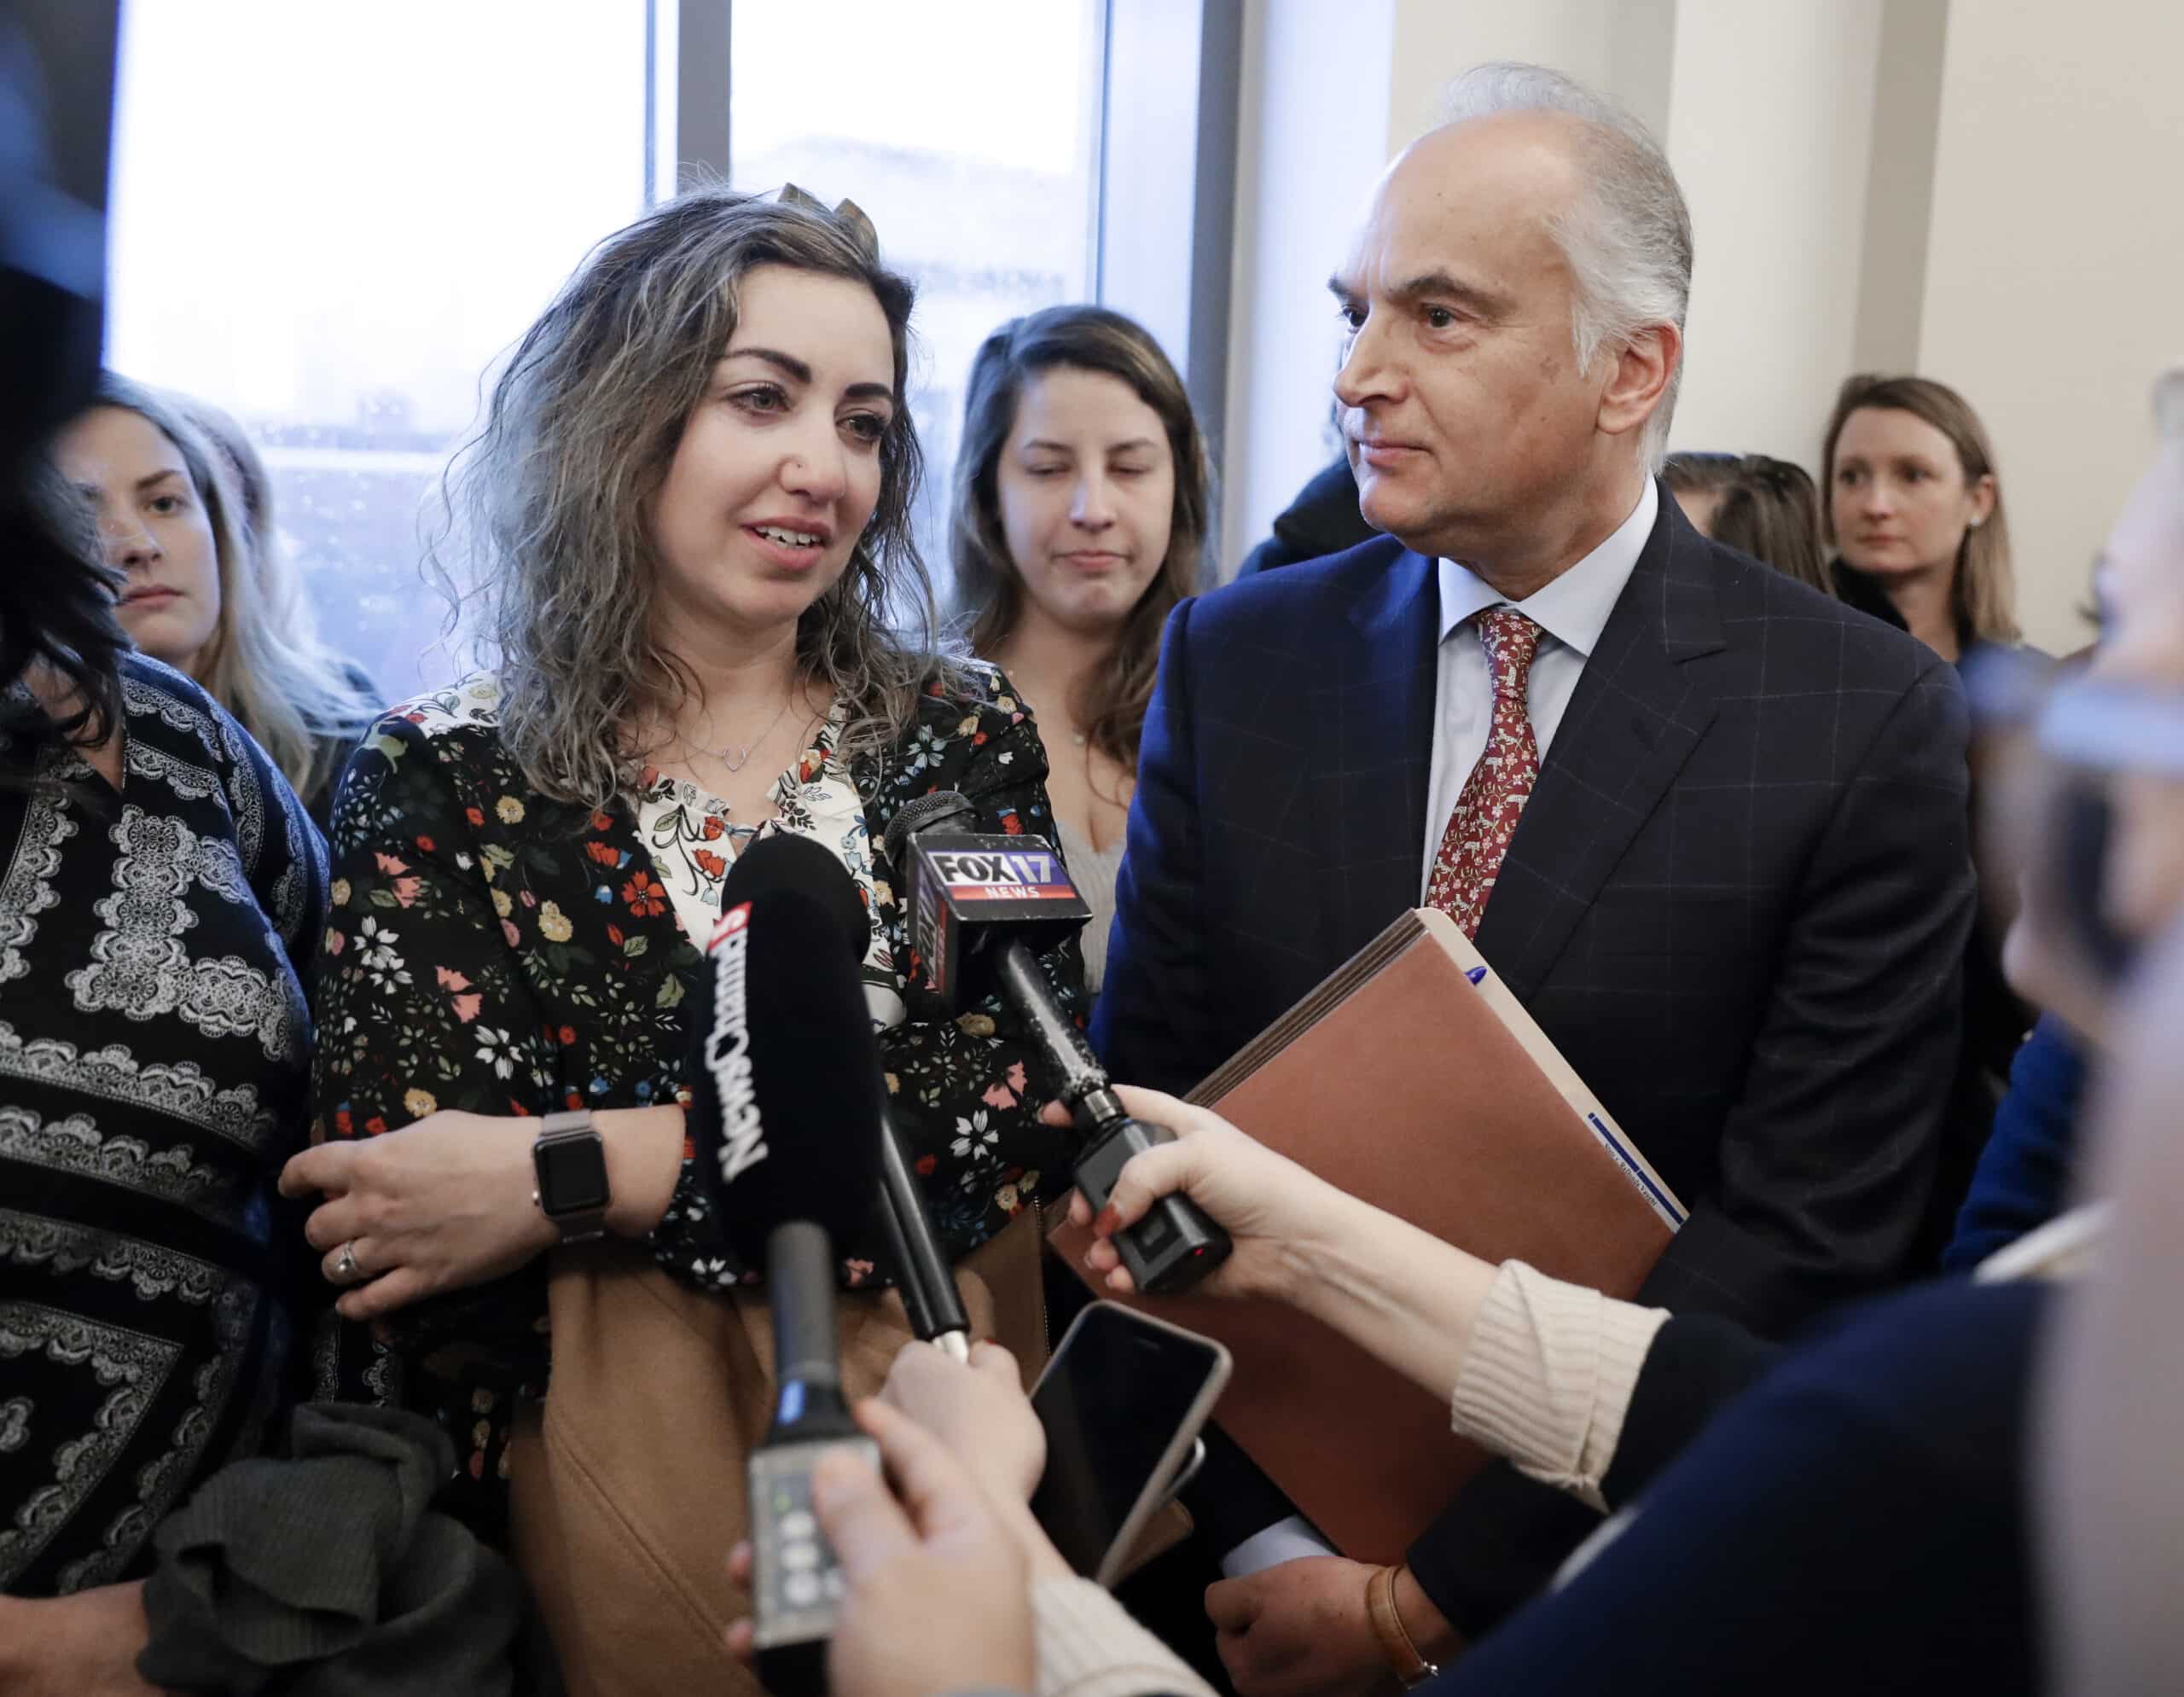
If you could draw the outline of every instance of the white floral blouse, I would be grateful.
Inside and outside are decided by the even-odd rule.
[[[687,936],[703,944],[718,916],[728,869],[745,846],[785,830],[812,839],[834,854],[857,884],[868,916],[869,933],[863,963],[863,990],[877,1029],[900,1025],[906,1012],[881,916],[884,886],[877,887],[868,823],[853,779],[834,754],[845,714],[839,703],[793,764],[779,776],[769,796],[778,815],[756,825],[733,821],[729,805],[693,782],[671,778],[648,766],[641,776],[637,798],[638,829]]]

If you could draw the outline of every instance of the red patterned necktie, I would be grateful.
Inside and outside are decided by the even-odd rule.
[[[1529,670],[1542,633],[1540,626],[1513,607],[1498,607],[1479,615],[1478,630],[1493,683],[1491,715],[1485,746],[1453,810],[1436,855],[1427,891],[1427,904],[1451,915],[1468,938],[1474,938],[1503,857],[1539,772],[1540,753],[1526,707]]]

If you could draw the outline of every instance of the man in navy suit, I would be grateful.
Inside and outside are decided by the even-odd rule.
[[[1406,909],[1430,902],[1455,914],[1551,1038],[1693,1210],[1642,1294],[1649,1303],[1716,1311],[1770,1335],[1897,1276],[1926,1204],[1959,1039],[1958,971],[1975,899],[1967,843],[1965,706],[1952,669],[1917,642],[1698,534],[1653,480],[1675,394],[1692,257],[1687,212],[1665,158],[1632,119],[1551,72],[1491,66],[1458,81],[1449,123],[1391,166],[1333,288],[1351,334],[1336,387],[1363,514],[1385,537],[1184,603],[1170,619],[1143,747],[1095,1043],[1118,1078],[1177,1091],[1194,1084]],[[1507,1473],[1488,1473],[1411,1552],[1395,1594],[1406,1630],[1429,1659],[1452,1653],[1537,1583],[1582,1532],[1586,1511]],[[1278,1562],[1207,1593],[1224,1661],[1248,1697],[1364,1688],[1400,1663],[1366,1618],[1366,1569],[1334,1556]]]

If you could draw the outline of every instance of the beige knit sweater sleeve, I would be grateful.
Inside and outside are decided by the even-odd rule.
[[[1215,1697],[1207,1683],[1141,1625],[1103,1588],[1081,1577],[1040,1579],[1033,1587],[1032,1597],[1037,1644],[1037,1697],[1156,1697],[1156,1694],[1173,1694],[1173,1697]]]
[[[1612,1462],[1641,1367],[1668,1311],[1638,1306],[1548,1277],[1522,1262],[1502,1265],[1476,1320],[1451,1397],[1453,1429],[1509,1458],[1521,1471],[1605,1510],[1599,1487]],[[1205,1682],[1134,1619],[1107,1591],[1089,1579],[1057,1578],[1038,1581],[1032,1591],[1038,1649],[1038,1697],[1213,1697]]]
[[[1548,1277],[1520,1261],[1502,1264],[1474,1324],[1451,1398],[1454,1431],[1509,1459],[1523,1473],[1565,1491],[1605,1513],[1600,1485],[1612,1461],[1641,1367],[1668,1311],[1609,1299],[1594,1291]]]

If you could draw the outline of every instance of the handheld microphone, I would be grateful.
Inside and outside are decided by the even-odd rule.
[[[1036,955],[1077,931],[1091,913],[1051,845],[1041,838],[977,834],[971,805],[959,793],[943,790],[910,801],[896,814],[885,834],[884,847],[905,880],[918,962],[951,1013],[959,1013],[997,992],[1024,1022],[1060,1081],[1060,1094],[1084,1139],[1073,1177],[1095,1212],[1105,1209],[1121,1169],[1135,1154],[1174,1137],[1171,1130],[1131,1118],[1114,1094],[1109,1077],[1054,996]],[[1226,1260],[1234,1246],[1227,1233],[1186,1197],[1170,1194],[1113,1241],[1139,1291],[1170,1295],[1188,1290]]]
[[[962,1363],[969,1360],[969,1322],[947,1259],[940,1249],[925,1198],[912,1171],[897,1121],[891,1107],[883,1112],[880,1142],[883,1218],[897,1270],[897,1283],[915,1335]]]
[[[720,1127],[712,1205],[729,1245],[746,1264],[765,1266],[775,1340],[776,1394],[770,1427],[747,1462],[755,1641],[759,1680],[779,1697],[802,1697],[825,1690],[825,1657],[843,1587],[834,1554],[819,1529],[810,1496],[812,1471],[823,1455],[845,1450],[877,1469],[877,1447],[854,1426],[842,1387],[835,1312],[837,1245],[867,1230],[880,1177],[882,1090],[878,1055],[861,986],[840,942],[840,914],[777,873],[784,837],[747,848],[730,877],[707,956],[713,1006],[698,1020],[701,1064],[693,1079],[693,1115],[717,1112]]]
[[[960,1360],[968,1361],[968,1322],[949,1263],[941,1251],[924,1195],[912,1171],[898,1121],[887,1098],[875,1050],[873,1069],[880,1109],[878,1142],[880,1223],[887,1240],[897,1286],[915,1335]],[[793,889],[807,897],[833,919],[839,936],[840,952],[853,973],[863,962],[868,930],[868,918],[857,886],[835,857],[810,839],[784,834],[753,845],[732,868],[723,892],[724,901],[761,888]]]

